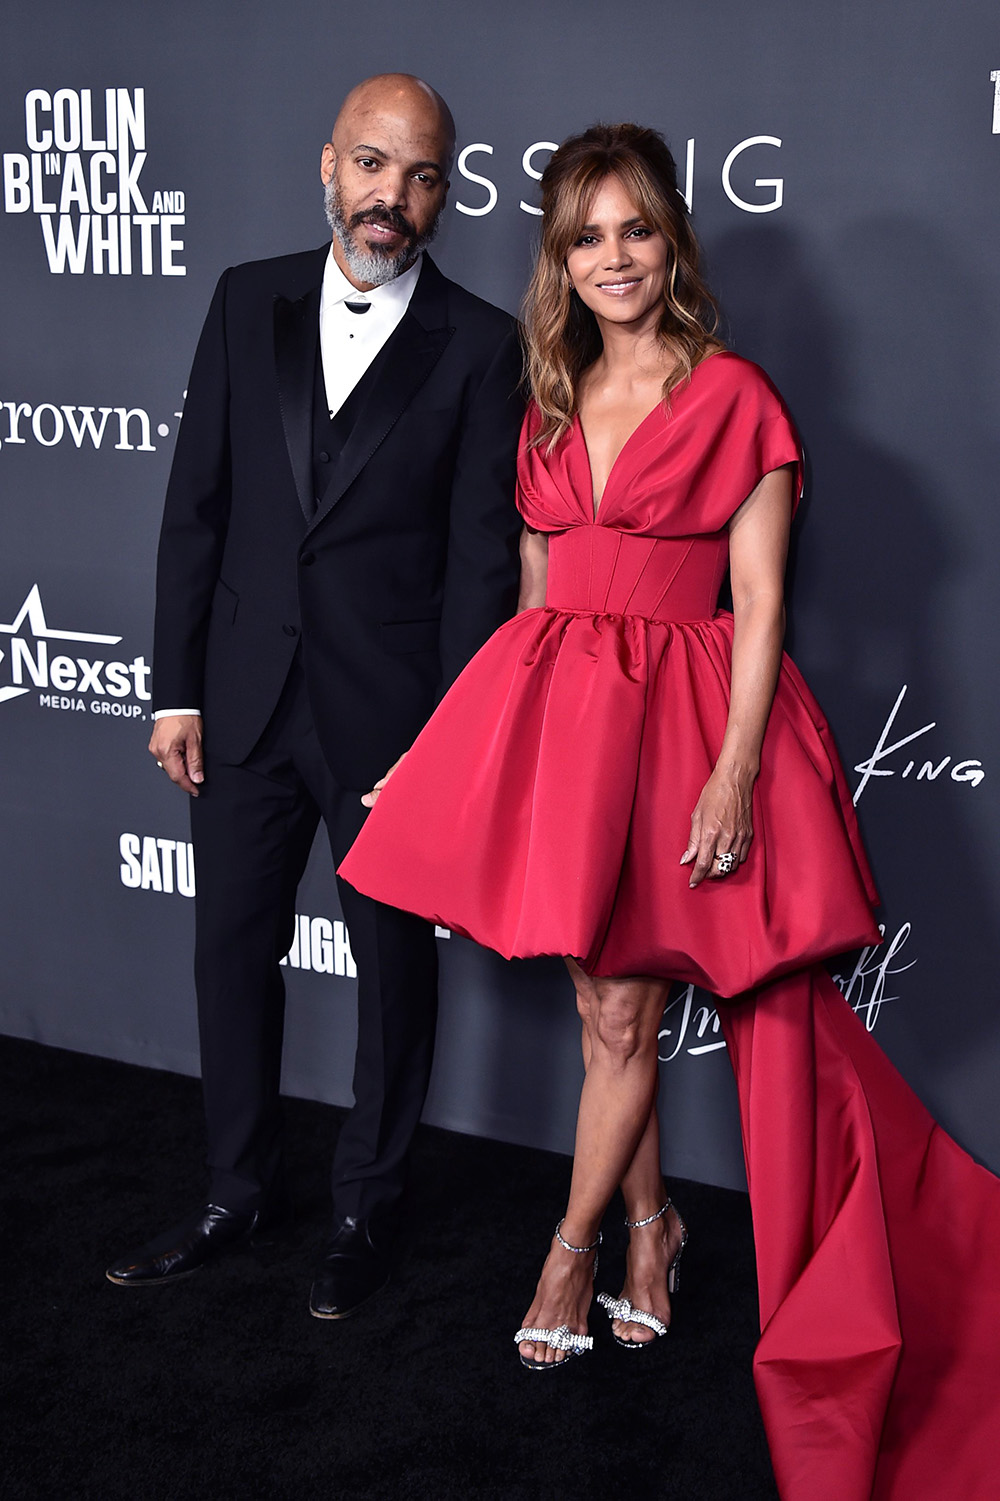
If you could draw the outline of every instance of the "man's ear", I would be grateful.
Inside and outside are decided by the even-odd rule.
[[[321,156],[320,177],[324,186],[328,185],[334,173],[336,162],[336,154],[333,143],[329,142],[324,145]]]

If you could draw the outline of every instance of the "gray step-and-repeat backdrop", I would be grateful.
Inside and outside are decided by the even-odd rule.
[[[493,302],[517,308],[537,227],[537,176],[554,142],[598,118],[635,119],[664,129],[677,157],[734,347],[766,367],[789,401],[809,449],[809,495],[792,560],[790,645],[836,729],[884,898],[885,945],[838,966],[848,998],[938,1117],[973,1152],[1000,1169],[1000,1018],[995,977],[1000,861],[995,664],[997,588],[997,248],[1000,243],[1000,33],[992,0],[848,0],[830,8],[772,0],[641,0],[613,13],[591,0],[385,2],[374,12],[311,0],[173,0],[157,7],[41,0],[7,17],[0,69],[0,151],[3,159],[0,424],[0,790],[3,944],[0,1027],[14,1035],[190,1073],[198,1071],[191,965],[193,869],[185,803],[148,758],[153,567],[159,513],[195,341],[216,277],[227,264],[318,245],[326,236],[316,169],[341,96],[359,78],[394,67],[428,77],[454,106],[461,148],[436,257],[447,272]],[[572,991],[558,961],[509,965],[463,941],[443,937],[443,1016],[428,1121],[501,1138],[569,1150],[580,1069]],[[353,963],[325,853],[318,848],[300,893],[297,941],[288,959],[287,1091],[343,1103],[351,1098]],[[681,993],[665,1015],[661,1040],[665,1159],[670,1172],[734,1186],[743,1181],[735,1103],[710,998]]]

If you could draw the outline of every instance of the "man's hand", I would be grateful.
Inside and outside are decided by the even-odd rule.
[[[385,775],[375,783],[372,791],[362,795],[361,800],[363,805],[370,808],[374,806],[380,793],[405,757],[405,751],[390,768]]]
[[[173,782],[194,797],[199,795],[198,785],[204,781],[202,748],[203,722],[200,715],[167,715],[155,721],[148,749]]]

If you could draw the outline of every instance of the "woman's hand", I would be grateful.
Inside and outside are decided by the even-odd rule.
[[[362,795],[361,800],[363,805],[370,808],[374,806],[380,793],[384,788],[395,771],[400,765],[406,754],[405,751],[390,768],[384,776],[375,782],[373,789],[369,792]]]
[[[715,863],[718,855],[731,853],[739,865],[746,860],[753,836],[752,815],[752,793],[755,777],[750,771],[726,774],[716,769],[705,785],[692,816],[690,841],[680,861],[683,866],[694,862],[689,885],[693,890],[705,877],[726,879]]]

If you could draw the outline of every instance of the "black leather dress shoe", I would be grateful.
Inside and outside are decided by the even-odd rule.
[[[324,1252],[311,1291],[309,1305],[310,1313],[317,1318],[334,1319],[345,1318],[356,1311],[388,1283],[390,1275],[389,1256],[372,1242],[369,1221],[348,1215],[342,1222]]]
[[[107,1269],[106,1276],[113,1283],[127,1287],[155,1285],[178,1280],[199,1270],[209,1261],[232,1249],[249,1243],[255,1230],[262,1226],[260,1212],[240,1213],[210,1203],[156,1238],[119,1259]]]

